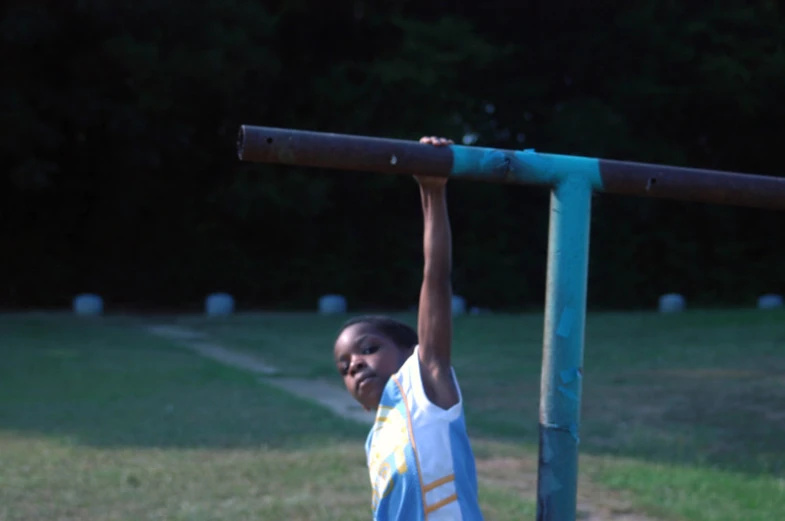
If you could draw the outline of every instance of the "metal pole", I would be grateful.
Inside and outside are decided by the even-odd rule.
[[[578,450],[582,385],[583,361],[592,187],[585,176],[570,175],[552,189],[551,198],[546,296],[540,405],[540,438],[537,493],[538,502],[537,521],[576,521],[578,469]]]
[[[551,186],[598,162],[599,170],[593,170],[592,184],[597,191],[613,194],[785,210],[785,178],[710,170],[542,153],[531,150],[518,151],[456,145],[449,147],[427,147],[413,141],[243,125],[238,134],[238,156],[243,161],[391,174],[438,176],[491,182]]]

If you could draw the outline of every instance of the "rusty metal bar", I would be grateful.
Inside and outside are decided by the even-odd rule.
[[[785,178],[711,170],[599,159],[604,192],[622,195],[650,197],[695,202],[774,209],[785,209]]]
[[[528,150],[516,151],[454,145],[450,147],[425,147],[413,141],[243,125],[238,136],[238,156],[243,161],[404,175],[451,176],[481,181],[554,186],[571,174],[588,177],[594,190],[613,194],[774,209],[785,209],[785,178],[701,169],[540,153]]]
[[[453,160],[453,153],[446,147],[424,147],[415,141],[378,138],[339,134],[250,126],[245,125],[240,128],[238,139],[238,155],[240,160],[254,162],[278,164],[391,174],[411,175],[426,173],[433,176],[450,176]]]

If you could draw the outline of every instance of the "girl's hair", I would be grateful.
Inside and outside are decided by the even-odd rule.
[[[400,347],[405,349],[412,348],[418,344],[418,336],[415,330],[408,325],[398,320],[386,316],[368,315],[353,318],[344,323],[339,332],[338,337],[346,329],[351,326],[357,324],[366,324],[374,328],[381,334],[387,337]]]

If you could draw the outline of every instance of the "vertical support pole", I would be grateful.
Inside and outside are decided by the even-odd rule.
[[[540,435],[537,494],[538,502],[537,521],[575,521],[577,509],[578,453],[588,266],[589,239],[592,189],[590,180],[581,175],[567,175],[552,189],[551,196],[543,351],[540,405]],[[574,171],[566,174],[579,174]]]

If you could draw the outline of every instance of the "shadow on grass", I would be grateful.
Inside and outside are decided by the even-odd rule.
[[[354,440],[363,443],[368,427],[348,423],[309,403],[258,382],[255,376],[204,360],[163,340],[123,327],[109,325],[104,321],[77,320],[67,317],[17,317],[0,317],[2,336],[0,375],[0,431],[27,436],[54,437],[63,441],[100,447],[255,448],[314,448],[338,441]]]

